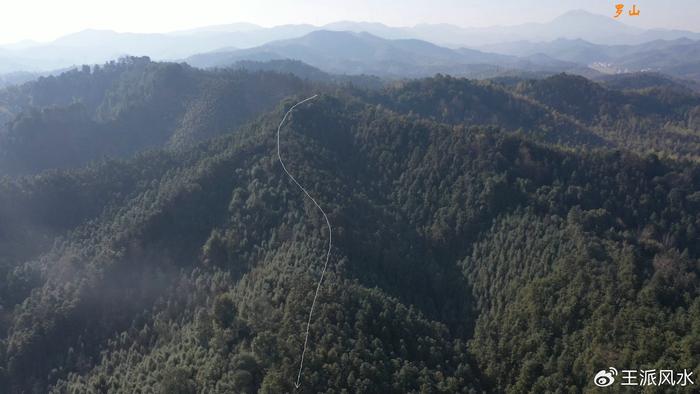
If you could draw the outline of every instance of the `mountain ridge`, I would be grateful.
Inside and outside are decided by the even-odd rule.
[[[172,60],[226,47],[251,48],[273,41],[300,37],[316,30],[348,30],[356,32],[364,31],[390,39],[410,38],[423,40],[451,48],[470,47],[477,49],[481,46],[516,40],[547,41],[565,37],[583,39],[601,44],[638,44],[659,39],[677,39],[681,37],[700,39],[700,33],[685,31],[654,29],[638,31],[608,17],[584,12],[566,13],[550,22],[500,27],[469,28],[443,24],[419,25],[411,27],[394,27],[375,22],[353,22],[341,21],[319,26],[301,24],[297,25],[284,25],[267,28],[249,24],[215,25],[208,30],[204,27],[167,33],[121,33],[102,31],[100,41],[94,38],[96,30],[90,29],[58,38],[52,42],[21,46],[0,46],[10,52],[12,63],[8,60],[4,69],[0,63],[0,70],[19,71],[30,69],[46,71],[85,63],[89,64],[102,63],[119,55],[146,55],[158,60]],[[65,41],[84,44],[70,48],[62,48],[61,43]],[[577,26],[577,32],[568,35],[565,29]],[[600,40],[604,34],[608,39]]]
[[[366,32],[344,32],[319,30],[298,38],[273,42],[254,48],[195,55],[184,60],[197,67],[221,67],[240,60],[256,60],[289,59],[299,60],[328,72],[344,74],[370,74],[391,77],[431,75],[438,72],[451,73],[467,73],[471,71],[470,66],[486,65],[505,68],[528,68],[528,62],[514,57],[482,52],[477,50],[469,49],[456,50],[438,46],[430,42],[416,39],[402,39],[388,40]]]
[[[302,380],[304,390],[357,389],[370,392],[444,391],[448,392],[595,389],[592,377],[603,365],[669,362],[667,348],[685,349],[699,337],[694,329],[700,312],[697,258],[700,251],[696,233],[700,169],[697,164],[616,150],[562,149],[490,127],[432,119],[418,102],[430,104],[438,114],[442,105],[474,90],[477,83],[445,79],[415,82],[433,90],[396,86],[386,100],[422,111],[402,114],[344,91],[319,96],[318,101],[293,113],[285,135],[285,156],[327,206],[337,239],[333,262],[311,329],[313,339]],[[14,394],[30,389],[63,392],[151,390],[157,392],[283,392],[293,390],[308,311],[320,266],[324,224],[293,190],[275,159],[275,126],[297,98],[292,96],[261,117],[235,131],[177,151],[156,149],[130,159],[103,162],[83,169],[50,171],[41,175],[0,181],[0,238],[15,254],[0,294],[9,309],[0,321],[4,336],[0,382]],[[46,232],[47,241],[25,250],[20,242],[32,226]],[[698,354],[686,349],[669,361],[699,366]],[[661,344],[642,353],[630,350],[653,339]],[[571,82],[567,77],[546,82],[537,91]],[[35,212],[38,206],[47,211],[16,218],[16,212]],[[641,322],[628,317],[636,313],[645,317]],[[561,365],[581,366],[563,372]],[[656,329],[675,333],[658,336]]]

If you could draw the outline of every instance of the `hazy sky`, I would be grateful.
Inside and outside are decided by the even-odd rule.
[[[337,20],[374,21],[396,26],[423,23],[448,23],[466,26],[508,25],[529,22],[545,22],[571,9],[583,9],[599,14],[610,15],[614,14],[614,4],[625,3],[629,8],[635,3],[643,13],[637,18],[625,18],[624,22],[637,26],[687,29],[696,31],[700,30],[700,0],[344,0],[200,0],[194,1],[172,0],[5,0],[0,5],[0,44],[28,39],[42,41],[49,41],[59,36],[89,28],[110,29],[122,32],[163,32],[215,24],[238,22],[249,22],[267,26],[295,23],[323,24]]]

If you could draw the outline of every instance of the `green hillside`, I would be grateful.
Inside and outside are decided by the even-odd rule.
[[[700,165],[692,129],[647,140],[649,129],[635,128],[635,111],[652,101],[655,113],[645,112],[644,124],[679,127],[699,100],[690,93],[678,99],[684,106],[657,104],[671,99],[654,92],[620,92],[564,75],[511,87],[440,76],[393,85],[380,91],[308,81],[272,72],[201,71],[178,65],[147,62],[144,70],[122,73],[98,101],[53,101],[36,110],[20,110],[9,134],[19,145],[0,144],[6,162],[23,169],[0,178],[0,386],[12,393],[273,393],[294,392],[306,320],[322,265],[327,233],[323,217],[287,178],[277,160],[275,132],[283,113],[308,91],[321,92],[319,98],[296,109],[282,132],[282,151],[289,168],[323,206],[333,225],[334,249],[314,317],[299,393],[360,393],[587,392],[594,389],[593,376],[601,368],[686,368],[700,372]],[[72,153],[72,143],[107,126],[115,139],[145,141],[104,159],[101,137]],[[578,99],[571,90],[588,89],[595,106]],[[49,144],[42,133],[58,133],[62,138]]]

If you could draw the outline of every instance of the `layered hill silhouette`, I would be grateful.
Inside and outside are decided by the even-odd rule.
[[[605,15],[597,15],[582,11],[571,11],[548,22],[489,28],[473,28],[442,24],[419,25],[411,27],[396,27],[375,23],[343,21],[320,26],[306,25],[285,25],[267,28],[244,23],[203,27],[191,30],[154,34],[126,33],[91,29],[64,36],[48,43],[23,42],[0,47],[0,74],[16,72],[47,72],[83,64],[99,64],[123,56],[149,56],[157,60],[176,60],[198,55],[211,58],[214,52],[221,54],[219,61],[227,57],[239,60],[267,60],[284,55],[318,66],[312,59],[321,60],[323,45],[315,46],[314,53],[298,52],[300,45],[310,45],[307,35],[323,31],[368,34],[387,40],[400,40],[392,43],[382,43],[373,53],[398,45],[400,54],[391,75],[409,76],[416,73],[410,68],[399,69],[406,62],[427,74],[438,72],[449,73],[464,72],[464,64],[488,64],[490,68],[480,70],[481,75],[492,76],[501,68],[529,71],[569,71],[579,67],[581,75],[592,76],[585,68],[594,63],[607,63],[596,68],[605,73],[626,71],[632,72],[650,69],[679,77],[698,78],[693,71],[698,60],[693,48],[681,45],[683,40],[695,44],[700,37],[697,32],[655,29],[647,30],[629,26]],[[425,69],[422,60],[407,56],[401,40],[412,40],[425,41],[441,47],[439,51],[435,48],[417,54],[428,56],[427,61],[438,68]],[[334,66],[323,70],[330,72],[353,72],[359,65],[339,68],[340,64],[331,64],[329,59],[324,59],[323,66]],[[341,42],[346,42],[347,36],[326,34],[326,39],[340,40],[332,48],[334,53],[342,52]],[[280,41],[297,47],[293,48],[265,48],[269,44]],[[463,56],[444,55],[460,48]],[[381,74],[382,66],[379,61],[371,69]],[[348,61],[354,55],[349,52],[340,57]],[[472,67],[470,76],[480,76]],[[409,52],[418,51],[414,46]]]
[[[221,51],[193,56],[185,60],[191,65],[202,68],[224,66],[243,60],[254,60],[263,61],[277,59],[295,59],[333,73],[348,74],[370,74],[382,76],[392,76],[429,75],[449,67],[459,72],[460,67],[469,72],[469,65],[488,65],[513,64],[519,59],[512,57],[485,53],[474,50],[454,50],[438,46],[425,41],[410,39],[387,40],[367,33],[339,32],[322,30],[310,33],[300,38],[273,42],[259,47],[243,50]]]
[[[436,45],[426,41],[414,39],[387,39],[364,32],[318,30],[298,38],[271,42],[257,47],[245,49],[224,49],[192,56],[185,61],[199,68],[216,67],[225,67],[240,61],[262,61],[292,59],[304,62],[328,72],[354,75],[369,74],[392,78],[427,76],[439,73],[485,78],[507,73],[539,72],[544,73],[569,72],[591,77],[612,74],[639,72],[661,73],[678,78],[697,80],[696,65],[700,59],[699,42],[686,38],[671,40],[658,40],[636,45],[601,45],[578,39],[559,39],[542,42],[516,41],[483,46],[482,50],[463,48],[453,49]]]

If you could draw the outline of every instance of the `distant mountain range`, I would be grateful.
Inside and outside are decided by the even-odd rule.
[[[548,42],[531,43],[526,41],[503,43],[482,47],[483,50],[510,56],[524,56],[545,55],[563,61],[586,65],[603,73],[609,74],[642,71],[651,71],[664,73],[678,77],[696,79],[700,74],[700,70],[696,67],[700,62],[700,41],[693,40],[686,38],[679,38],[674,40],[657,40],[637,45],[599,45],[579,39],[559,39]]]
[[[187,63],[197,67],[223,67],[244,60],[264,61],[283,59],[296,59],[331,73],[344,74],[370,74],[385,77],[411,77],[445,73],[457,75],[497,74],[511,69],[528,70],[564,71],[579,68],[577,64],[557,60],[544,55],[520,57],[490,53],[465,48],[453,49],[438,46],[429,42],[415,39],[384,39],[366,32],[358,33],[343,31],[333,31],[322,30],[312,32],[300,38],[276,41],[254,48],[224,51],[217,51],[193,56],[186,59]]]
[[[321,26],[303,25],[289,25],[267,28],[246,24],[220,25],[193,30],[185,33],[191,33],[215,35],[219,33],[242,33],[230,45],[241,48],[256,46],[268,41],[301,36],[315,30],[366,32],[386,39],[402,39],[413,38],[432,42],[436,44],[455,48],[462,47],[473,47],[520,40],[535,42],[550,41],[561,38],[568,39],[580,39],[602,45],[633,45],[656,40],[674,40],[679,38],[700,39],[700,33],[680,30],[658,29],[643,29],[627,25],[608,16],[594,14],[581,10],[573,10],[545,23],[528,23],[512,26],[476,27],[463,27],[447,24],[422,24],[410,27],[392,27],[380,23],[341,21]]]
[[[614,52],[618,46],[631,46],[658,40],[700,40],[700,33],[674,30],[646,30],[626,25],[607,16],[597,15],[582,11],[572,11],[546,23],[531,23],[514,26],[481,28],[467,28],[444,24],[419,25],[411,27],[392,27],[377,23],[343,21],[320,26],[306,24],[277,26],[268,28],[246,23],[211,26],[196,29],[159,34],[118,33],[106,30],[87,30],[65,36],[49,43],[20,42],[12,45],[0,46],[0,74],[18,71],[46,71],[83,64],[97,64],[126,55],[145,56],[160,60],[176,60],[207,52],[230,52],[234,49],[245,49],[260,56],[260,48],[276,41],[287,42],[276,46],[289,44],[291,39],[300,39],[318,30],[366,33],[388,40],[420,40],[436,44],[428,50],[432,62],[438,57],[441,64],[463,64],[464,56],[471,57],[467,63],[488,64],[501,67],[524,61],[527,70],[529,64],[544,65],[551,69],[566,69],[569,65],[560,62],[588,64],[588,57],[577,52],[583,50],[577,43],[581,40],[597,48],[602,46]],[[407,41],[401,41],[391,46],[406,55],[400,45],[423,46],[427,48],[429,44]],[[446,49],[472,48],[481,51],[468,54],[451,52]],[[536,49],[548,45],[565,45],[563,50],[551,51]],[[519,60],[483,53],[488,52],[525,57]],[[556,56],[568,51],[575,52],[569,56]],[[343,70],[353,67],[343,66]],[[580,61],[583,56],[587,62]],[[447,62],[450,58],[456,62]]]
[[[224,67],[243,60],[263,61],[285,59],[299,60],[327,72],[343,74],[370,74],[385,77],[413,77],[444,73],[475,78],[488,78],[516,72],[543,73],[568,72],[596,78],[601,75],[640,72],[653,72],[666,74],[678,78],[700,80],[700,42],[686,38],[671,40],[659,40],[637,45],[601,45],[578,39],[559,39],[547,42],[532,43],[525,41],[497,44],[483,48],[489,52],[466,48],[454,49],[438,46],[429,42],[415,39],[386,39],[367,33],[339,32],[322,30],[312,32],[300,38],[276,41],[253,48],[234,50],[220,50],[188,57],[186,62],[197,67]]]

